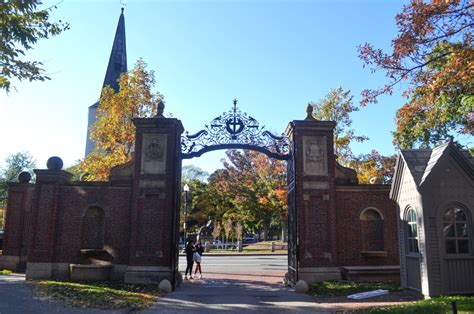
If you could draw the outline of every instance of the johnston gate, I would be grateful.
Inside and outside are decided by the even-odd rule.
[[[122,280],[132,283],[149,283],[169,279],[175,288],[179,282],[178,269],[178,239],[181,192],[181,159],[197,157],[206,152],[219,149],[250,149],[264,153],[271,157],[287,161],[288,195],[288,280],[290,284],[302,279],[308,282],[364,276],[375,277],[398,277],[399,256],[397,238],[397,223],[395,203],[389,199],[390,186],[380,184],[358,185],[355,171],[338,165],[334,154],[333,131],[336,123],[329,121],[318,121],[313,118],[312,107],[308,106],[306,119],[290,121],[284,135],[274,135],[260,126],[257,120],[240,111],[234,102],[231,110],[216,118],[202,130],[192,135],[185,133],[180,119],[163,117],[164,104],[160,102],[157,117],[135,119],[136,133],[135,155],[130,162],[112,169],[108,182],[71,182],[69,173],[62,170],[62,161],[57,157],[49,158],[47,168],[35,170],[36,182],[32,185],[29,174],[21,173],[18,183],[10,183],[6,219],[5,237],[0,262],[0,267],[25,271],[28,278],[86,279],[90,275],[105,279]]]

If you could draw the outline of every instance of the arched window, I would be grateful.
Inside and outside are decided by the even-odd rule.
[[[413,209],[409,209],[406,215],[407,227],[407,233],[406,231],[407,239],[407,253],[419,253],[418,242],[417,216],[415,211]]]
[[[456,207],[453,207],[446,210],[443,215],[443,231],[445,239],[445,248],[447,254],[469,254],[470,250],[469,239],[469,229],[468,216],[464,210]]]
[[[362,232],[362,247],[363,251],[384,251],[384,239],[383,220],[383,216],[377,209],[373,208],[366,208],[361,212],[360,216]]]
[[[82,216],[81,249],[103,249],[104,241],[104,223],[105,217],[103,209],[97,206],[93,206],[86,209],[83,218]]]

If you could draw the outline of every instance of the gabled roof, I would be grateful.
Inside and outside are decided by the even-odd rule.
[[[468,151],[459,148],[450,140],[430,150],[428,149],[423,149],[401,150],[400,155],[405,162],[418,189],[427,180],[440,160],[449,155],[456,161],[471,179],[473,178],[474,168],[474,159]]]
[[[434,167],[445,153],[447,152],[449,147],[453,145],[451,141],[448,141],[434,148],[431,152],[430,158],[427,164],[422,178],[418,185],[421,186],[426,180],[426,179],[429,175],[433,169]]]
[[[402,168],[406,165],[418,191],[429,178],[432,173],[436,171],[435,169],[442,159],[448,156],[453,159],[466,175],[472,180],[474,180],[474,158],[467,150],[463,150],[459,148],[450,140],[430,150],[431,149],[422,149],[400,150],[391,187],[390,198],[395,200],[400,190]]]
[[[119,79],[122,73],[127,71],[126,41],[125,32],[125,22],[124,20],[123,7],[120,15],[109,60],[102,88],[107,85],[111,86],[116,92],[119,90],[118,78]],[[97,107],[99,103],[98,101],[90,107]]]
[[[401,156],[408,168],[417,186],[420,184],[424,174],[429,160],[430,160],[431,150],[427,149],[414,149],[410,150],[403,150],[399,152]]]

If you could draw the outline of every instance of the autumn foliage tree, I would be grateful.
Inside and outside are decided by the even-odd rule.
[[[372,183],[390,184],[394,173],[395,166],[397,155],[383,156],[377,150],[373,150],[368,154],[362,154],[353,158],[349,163],[349,167],[353,168],[357,172],[358,176],[359,183],[365,184]]]
[[[154,72],[146,70],[146,63],[139,58],[133,70],[122,74],[119,80],[119,91],[115,92],[109,85],[105,87],[102,92],[96,115],[97,119],[91,130],[91,138],[96,144],[95,149],[78,165],[78,170],[87,174],[85,179],[91,181],[103,181],[107,180],[111,169],[118,165],[124,164],[132,158],[132,150],[135,138],[135,127],[132,120],[138,117],[142,118],[156,115],[157,107],[162,98],[160,94],[151,92],[155,84]]]
[[[350,90],[345,90],[341,87],[338,87],[329,91],[325,98],[317,102],[312,102],[314,117],[319,120],[331,121],[335,121],[336,125],[334,129],[334,145],[335,153],[338,157],[338,162],[344,165],[348,165],[349,161],[353,158],[353,154],[350,145],[353,141],[362,142],[369,139],[367,136],[360,135],[356,135],[355,130],[351,129],[352,121],[350,114],[359,110],[360,109],[353,104],[353,97],[350,93]]]
[[[413,1],[404,6],[402,12],[395,17],[399,35],[392,41],[392,51],[388,53],[367,43],[359,47],[359,56],[371,70],[384,72],[388,81],[383,87],[363,90],[361,104],[376,103],[379,96],[392,93],[395,85],[402,83],[407,84],[403,95],[409,100],[396,113],[397,130],[394,134],[394,142],[402,148],[409,148],[418,144],[425,146],[437,143],[448,135],[457,132],[461,134],[473,134],[474,115],[473,111],[474,103],[473,88],[474,66],[473,29],[474,25],[473,14],[473,2],[469,0],[449,0],[428,2],[419,0]]]
[[[276,226],[284,230],[287,216],[286,175],[286,166],[284,162],[272,159],[263,154],[251,151],[230,150],[226,152],[229,161],[224,161],[224,168],[212,173],[208,181],[212,191],[213,200],[219,202],[216,206],[220,212],[215,216],[232,217],[232,221],[241,221],[246,232],[262,230],[265,238],[268,237],[271,226]]]
[[[36,166],[36,161],[29,152],[19,152],[15,154],[10,154],[5,160],[5,167],[0,169],[0,230],[2,230],[4,222],[5,214],[5,210],[7,201],[8,187],[7,182],[14,182],[18,181],[18,175],[23,171],[29,172],[33,175],[33,170]]]

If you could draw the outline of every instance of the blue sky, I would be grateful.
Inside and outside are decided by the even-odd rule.
[[[357,57],[357,45],[367,42],[389,50],[391,40],[396,36],[395,16],[406,1],[329,1],[211,0],[207,1],[193,0],[153,1],[126,1],[125,12],[128,63],[130,69],[141,56],[155,72],[157,81],[156,87],[166,98],[166,111],[182,121],[185,129],[194,133],[219,114],[231,108],[233,99],[238,98],[240,109],[254,117],[274,133],[283,133],[290,120],[304,119],[307,102],[321,100],[330,88],[341,86],[345,89],[351,89],[356,104],[360,99],[360,91],[365,88],[379,86],[385,82],[382,74],[371,74]],[[87,108],[98,99],[100,92],[120,11],[120,1],[65,1],[58,5],[52,17],[70,22],[71,29],[57,37],[42,41],[26,56],[43,61],[52,81],[15,83],[18,90],[7,95],[0,90],[0,108],[2,143],[0,154],[0,167],[8,154],[28,150],[36,158],[39,168],[44,168],[48,156],[57,155],[68,165],[83,157],[87,123]],[[393,120],[396,109],[404,103],[399,87],[392,96],[382,97],[378,105],[370,105],[353,114],[353,127],[358,133],[369,136],[370,140],[361,144],[353,144],[353,151],[358,154],[375,149],[386,155],[394,153],[391,132],[395,127]],[[189,161],[209,171],[219,166],[222,151],[207,154]],[[58,1],[45,1],[46,7]]]

